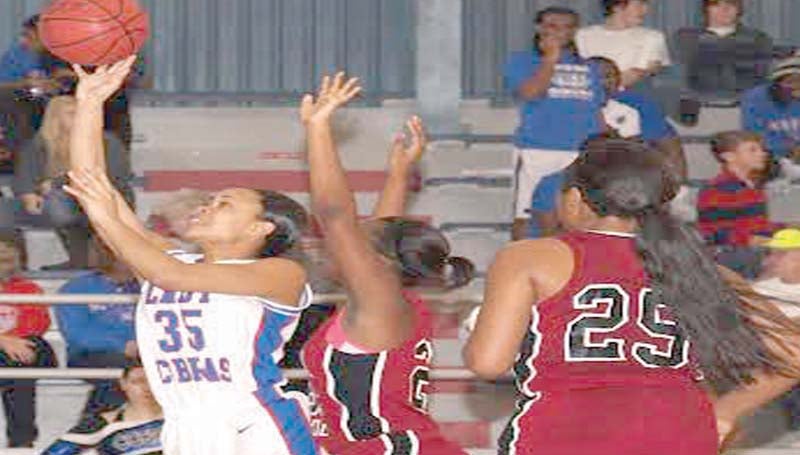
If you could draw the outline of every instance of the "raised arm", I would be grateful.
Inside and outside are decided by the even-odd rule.
[[[407,200],[409,181],[415,163],[420,159],[427,145],[427,139],[421,119],[415,115],[405,124],[411,135],[408,145],[407,140],[403,135],[399,135],[394,139],[390,153],[387,174],[387,179],[379,199],[372,213],[374,218],[398,217],[404,215]]]
[[[343,326],[344,330],[352,341],[367,348],[379,350],[392,348],[403,342],[411,331],[413,320],[401,295],[401,285],[395,270],[373,247],[367,235],[359,225],[354,197],[348,185],[345,173],[338,155],[332,133],[330,120],[335,111],[358,94],[360,90],[357,79],[345,80],[344,74],[340,73],[333,78],[324,77],[316,102],[311,94],[304,97],[301,108],[301,118],[306,126],[312,207],[322,226],[325,236],[326,249],[337,268],[349,295]]]
[[[300,265],[288,259],[272,258],[239,264],[198,263],[187,264],[171,256],[127,225],[121,218],[117,201],[120,197],[104,173],[98,170],[90,171],[70,171],[70,184],[64,188],[79,201],[96,231],[113,252],[140,277],[163,289],[178,291],[208,292],[263,297],[285,305],[296,305],[307,281],[305,271]]]
[[[107,174],[106,154],[103,133],[103,105],[121,86],[127,78],[136,57],[132,56],[111,66],[101,66],[92,73],[87,73],[78,65],[72,66],[79,79],[76,91],[77,106],[71,135],[70,154],[70,167],[73,172],[87,170],[97,170]],[[116,212],[120,220],[132,230],[161,249],[168,249],[172,247],[169,241],[145,228],[126,201],[118,193],[115,201],[118,206]]]

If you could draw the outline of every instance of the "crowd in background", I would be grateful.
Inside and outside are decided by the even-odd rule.
[[[720,165],[719,175],[700,185],[697,201],[697,227],[722,264],[753,280],[758,291],[783,301],[800,302],[800,231],[769,220],[767,181],[788,176],[800,160],[800,55],[778,58],[769,34],[742,25],[742,0],[699,0],[704,26],[679,29],[673,37],[643,26],[650,2],[646,0],[603,0],[605,23],[584,26],[576,12],[563,6],[544,9],[534,17],[536,32],[531,49],[510,54],[505,65],[505,84],[520,105],[520,121],[512,139],[515,147],[514,240],[558,233],[557,203],[563,179],[561,171],[576,158],[584,141],[599,134],[642,139],[666,155],[675,180],[690,186],[682,142],[673,124],[697,122],[697,109],[709,102],[739,100],[742,121],[741,130],[717,132],[711,140],[711,152]],[[68,262],[47,267],[51,269],[90,269],[65,283],[58,292],[69,294],[137,294],[138,285],[133,275],[94,240],[86,217],[61,187],[68,162],[75,76],[69,66],[51,56],[37,37],[35,16],[25,23],[19,39],[3,54],[0,67],[0,172],[13,175],[12,188],[16,199],[0,201],[0,282],[3,293],[41,293],[39,286],[23,277],[24,257],[18,227],[53,227],[68,252]],[[130,367],[121,385],[116,381],[95,381],[82,413],[83,425],[125,421],[116,410],[134,396],[147,423],[159,416],[141,389],[141,369],[130,364],[136,356],[132,305],[76,304],[53,309],[67,348],[68,367]],[[0,366],[54,367],[57,359],[43,336],[52,323],[46,307],[30,305],[0,305]],[[106,154],[112,181],[132,200],[130,154],[131,132],[128,89],[148,87],[142,61],[128,82],[106,107]],[[30,380],[3,380],[3,398],[9,447],[30,447],[36,438],[34,381]],[[202,191],[182,191],[155,209],[148,224],[187,249],[181,237],[192,212],[208,198]],[[287,366],[299,366],[295,357],[299,347],[288,350]],[[307,316],[314,326],[330,312],[325,310]],[[789,406],[800,424],[800,407]],[[68,434],[59,444],[71,444]]]

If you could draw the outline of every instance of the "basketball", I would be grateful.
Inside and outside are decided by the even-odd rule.
[[[99,65],[113,63],[139,51],[146,40],[149,28],[148,15],[139,5],[136,0],[57,0],[41,13],[38,29],[41,40],[50,52],[56,56],[71,63],[83,65]]]

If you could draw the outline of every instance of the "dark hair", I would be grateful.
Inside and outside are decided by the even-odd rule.
[[[276,191],[266,190],[260,190],[264,211],[263,218],[275,224],[275,230],[267,237],[261,253],[261,257],[273,257],[286,254],[299,240],[309,224],[307,211],[302,205],[293,199]]]
[[[740,303],[740,297],[725,281],[698,234],[692,227],[672,217],[667,208],[672,182],[662,156],[642,142],[623,139],[598,138],[587,141],[582,154],[567,168],[565,188],[579,188],[586,203],[600,216],[613,216],[638,220],[639,228],[636,243],[655,297],[672,309],[681,329],[690,339],[703,373],[712,380],[726,380],[738,385],[752,379],[751,372],[758,369],[773,371],[786,365],[778,356],[771,353],[757,327],[749,323],[747,312]]]
[[[536,14],[534,20],[534,25],[540,25],[548,15],[566,15],[571,16],[575,19],[576,26],[580,26],[580,15],[573,9],[565,7],[553,6],[539,10]],[[541,51],[540,46],[541,37],[537,30],[534,36],[534,48],[539,51]],[[570,52],[574,55],[578,55],[577,46],[573,39],[567,46]]]
[[[475,268],[470,260],[460,257],[452,257],[449,243],[439,230],[421,221],[396,217],[380,219],[384,224],[374,240],[379,253],[393,261],[399,269],[403,286],[416,286],[436,284],[448,289],[454,289],[468,284],[474,276]]]
[[[37,14],[27,18],[23,23],[22,25],[23,29],[35,29],[37,26],[40,20],[40,16],[41,15]]]
[[[744,13],[744,4],[742,0],[703,0],[701,5],[702,13],[705,18],[706,25],[708,21],[708,8],[714,4],[721,3],[727,3],[734,4],[738,9],[738,15],[741,19]]]
[[[139,356],[133,358],[129,357],[126,357],[121,378],[127,378],[132,370],[138,368],[143,368],[143,364]]]
[[[632,0],[602,0],[603,14],[606,18],[607,17],[613,14],[615,8],[620,5],[625,6]]]

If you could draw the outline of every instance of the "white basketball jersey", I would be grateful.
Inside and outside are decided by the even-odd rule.
[[[213,420],[226,420],[234,424],[244,414],[251,414],[254,407],[268,408],[286,398],[279,389],[284,377],[277,365],[283,354],[283,346],[295,329],[300,313],[311,303],[312,295],[308,285],[297,307],[287,306],[258,297],[197,292],[176,292],[163,290],[145,281],[136,310],[136,333],[143,364],[154,395],[162,407],[166,420],[186,418],[199,413]],[[173,251],[173,257],[187,263],[202,261],[202,255]],[[245,263],[250,261],[231,261],[217,263]]]

